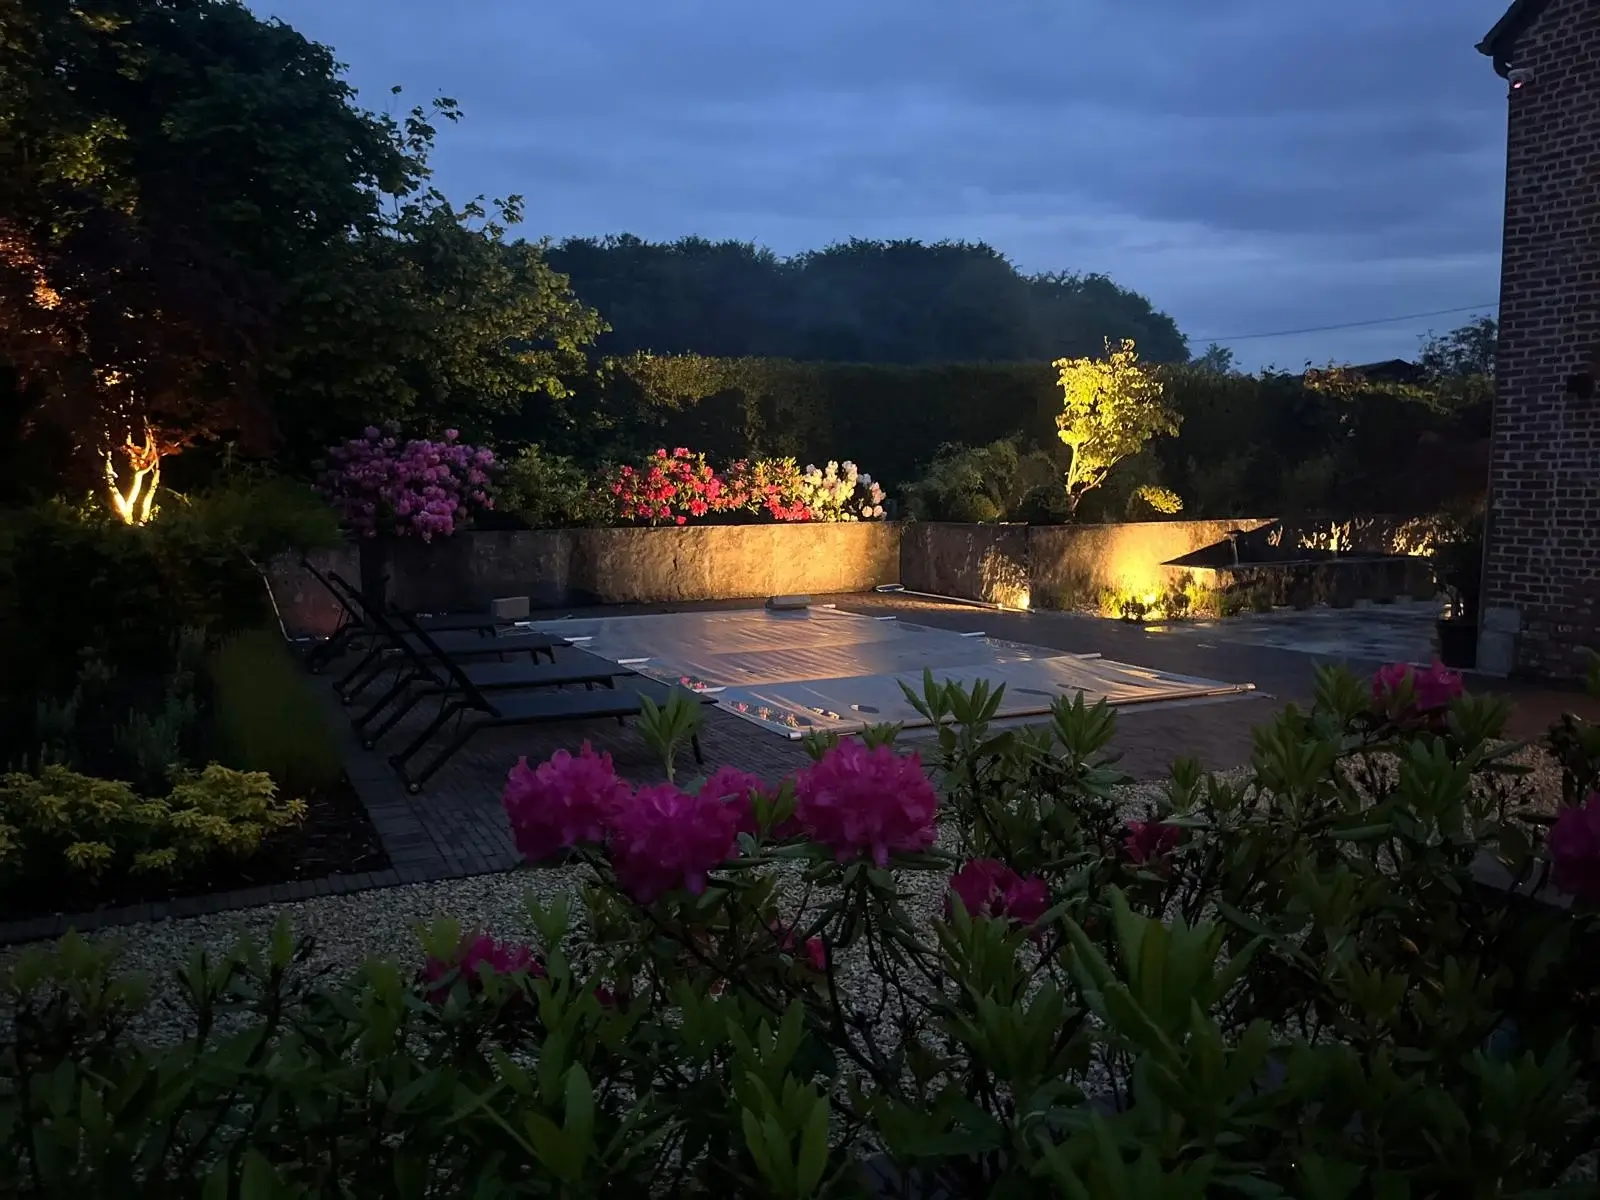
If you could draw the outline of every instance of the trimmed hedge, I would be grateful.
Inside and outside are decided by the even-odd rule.
[[[1024,448],[1057,446],[1054,420],[1062,402],[1055,368],[1049,363],[975,363],[911,366],[640,355],[610,363],[566,402],[533,402],[498,431],[509,442],[532,442],[586,461],[633,459],[659,446],[689,445],[721,460],[769,456],[821,463],[843,446],[873,469],[890,494],[902,494],[948,444],[978,446],[1013,438]],[[1404,389],[1342,391],[1310,387],[1300,375],[1225,375],[1185,365],[1159,368],[1184,421],[1177,437],[1157,440],[1149,451],[1157,482],[1179,493],[1195,516],[1244,511],[1348,511],[1354,495],[1368,511],[1427,511],[1472,498],[1483,486],[1473,462],[1487,436],[1487,404],[1437,408]]]

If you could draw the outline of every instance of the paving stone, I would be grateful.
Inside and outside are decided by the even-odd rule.
[[[1147,626],[1061,613],[1005,613],[905,596],[816,597],[871,616],[886,616],[1076,653],[1098,653],[1109,659],[1187,675],[1257,685],[1255,696],[1237,701],[1123,709],[1112,745],[1123,770],[1138,780],[1163,777],[1176,757],[1195,757],[1209,769],[1228,769],[1250,761],[1253,727],[1272,716],[1284,702],[1310,700],[1318,666],[1340,661],[1363,673],[1386,661],[1428,661],[1434,612],[1423,604],[1249,615],[1221,622]],[[144,917],[198,915],[343,891],[501,872],[521,866],[499,801],[508,770],[522,756],[534,763],[585,741],[611,757],[619,774],[641,785],[664,780],[662,767],[630,722],[594,721],[546,727],[484,731],[414,795],[407,794],[386,759],[433,719],[421,705],[373,750],[364,750],[348,723],[353,709],[338,702],[330,683],[344,674],[337,664],[316,679],[351,781],[367,810],[392,866],[382,871],[174,900],[162,906],[141,906]],[[774,780],[810,763],[800,743],[780,738],[718,708],[707,707],[701,741],[706,761],[700,768],[687,752],[679,766],[679,780],[692,779],[726,764]],[[1586,711],[1583,700],[1523,688],[1516,702],[1526,728],[1538,733],[1561,705]],[[50,936],[60,931],[53,918],[0,924],[0,942]],[[610,615],[653,610],[644,605],[573,614]],[[695,607],[750,607],[749,601]],[[121,920],[107,912],[95,920]]]

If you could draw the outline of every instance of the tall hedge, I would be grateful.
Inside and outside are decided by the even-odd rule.
[[[921,475],[942,447],[1017,438],[1024,446],[1057,446],[1054,419],[1062,404],[1056,369],[1047,362],[950,364],[922,366],[800,362],[784,359],[638,355],[608,363],[567,402],[530,407],[505,433],[512,440],[534,441],[589,461],[636,456],[658,446],[687,446],[724,460],[756,455],[791,455],[802,463],[849,457],[895,492]],[[1183,421],[1177,438],[1160,439],[1150,450],[1151,470],[1199,516],[1247,511],[1430,511],[1482,486],[1474,467],[1487,426],[1482,408],[1444,409],[1407,394],[1321,391],[1294,375],[1227,375],[1190,366],[1164,366],[1161,372]]]

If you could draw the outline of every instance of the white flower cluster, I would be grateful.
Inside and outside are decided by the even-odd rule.
[[[859,470],[853,462],[847,460],[843,462],[829,461],[823,469],[809,463],[801,475],[800,488],[803,499],[814,515],[814,519],[826,521],[848,521],[880,519],[884,516],[884,492],[871,476]]]

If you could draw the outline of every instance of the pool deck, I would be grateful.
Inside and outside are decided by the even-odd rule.
[[[1097,653],[1108,659],[1188,676],[1255,685],[1256,691],[1234,700],[1130,707],[1121,711],[1113,744],[1122,768],[1137,781],[1160,779],[1176,757],[1194,757],[1210,770],[1242,767],[1252,755],[1252,730],[1288,702],[1308,702],[1319,665],[1339,662],[1367,674],[1386,661],[1428,659],[1428,647],[1419,639],[1432,617],[1397,606],[1342,612],[1283,613],[1218,624],[1142,625],[1053,612],[1006,612],[891,593],[814,598],[851,612],[995,637],[1070,653]],[[392,863],[387,871],[196,897],[72,920],[79,929],[296,901],[318,895],[508,871],[519,863],[499,802],[507,772],[522,756],[536,763],[562,748],[574,749],[585,740],[612,756],[619,773],[636,782],[659,782],[663,770],[631,725],[599,720],[537,729],[485,731],[414,795],[408,794],[385,758],[424,720],[424,713],[393,731],[375,751],[363,750],[348,724],[352,712],[331,693],[336,667],[315,680],[333,722],[350,779],[368,810]],[[727,712],[708,706],[701,741],[708,771],[727,764],[774,780],[808,763],[803,747]],[[1564,710],[1600,720],[1600,705],[1574,692],[1473,678],[1468,686],[1505,694],[1513,701],[1512,737],[1534,739]],[[759,601],[700,605],[618,607],[537,614],[536,619],[757,606]],[[66,927],[63,918],[0,926],[0,942],[52,936]],[[700,772],[686,753],[679,774],[691,779]]]
[[[1149,627],[1064,613],[998,611],[888,593],[814,598],[863,615],[890,616],[963,633],[981,631],[1003,639],[1074,653],[1097,653],[1118,661],[1196,677],[1254,684],[1257,690],[1244,697],[1213,703],[1141,706],[1120,711],[1114,746],[1123,769],[1138,781],[1162,778],[1176,757],[1197,757],[1208,769],[1230,769],[1250,761],[1253,729],[1287,703],[1311,700],[1317,667],[1338,661],[1365,675],[1385,660],[1292,650],[1280,644],[1227,640],[1228,628],[1196,626]],[[489,731],[469,746],[416,796],[406,795],[381,754],[347,745],[347,765],[397,868],[421,879],[507,869],[517,861],[498,801],[507,772],[521,755],[535,762],[587,740],[612,756],[620,774],[639,782],[659,781],[662,769],[631,727],[606,720],[545,729]],[[702,741],[708,770],[726,764],[772,779],[807,764],[802,747],[716,708],[707,708]],[[1576,708],[1600,719],[1600,712],[1581,695],[1473,680],[1514,699],[1513,736],[1537,737],[1562,709]],[[658,605],[571,612],[574,617],[667,611]],[[1412,618],[1373,608],[1366,620],[1404,624]],[[756,601],[679,607],[684,609],[751,607]],[[1288,624],[1316,614],[1283,614]],[[1239,626],[1257,636],[1262,621]],[[685,761],[679,771],[694,773],[693,761]]]

